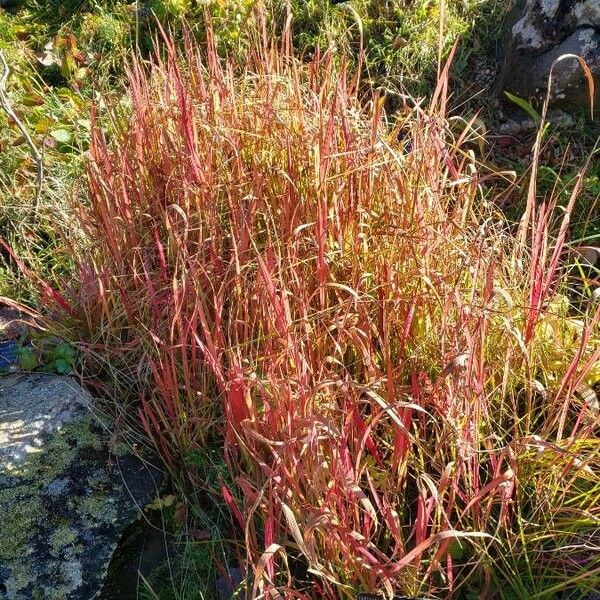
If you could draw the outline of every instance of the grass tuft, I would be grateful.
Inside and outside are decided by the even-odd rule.
[[[442,69],[429,107],[407,99],[395,116],[387,115],[381,96],[361,97],[357,81],[334,50],[317,50],[308,66],[295,59],[289,28],[279,41],[254,44],[244,64],[221,60],[210,28],[202,48],[188,36],[180,53],[167,36],[150,61],[134,60],[129,67],[127,110],[113,104],[111,125],[105,129],[92,117],[88,174],[89,202],[73,206],[73,229],[64,232],[78,275],[44,291],[47,303],[63,314],[63,333],[137,383],[140,421],[180,485],[190,490],[204,485],[184,459],[220,442],[231,479],[220,487],[245,544],[252,596],[352,598],[361,591],[415,595],[545,598],[577,585],[589,590],[600,582],[594,538],[600,524],[598,414],[582,394],[600,368],[600,312],[591,300],[576,314],[570,302],[563,260],[569,219],[577,200],[577,186],[566,207],[557,208],[557,198],[537,201],[534,185],[518,236],[483,192],[477,162],[467,146],[476,126],[468,121],[462,131],[447,121],[448,67]]]

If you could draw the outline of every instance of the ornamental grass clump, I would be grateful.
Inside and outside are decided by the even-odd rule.
[[[248,570],[248,597],[355,598],[357,591],[452,597],[550,598],[567,589],[591,590],[600,580],[597,530],[600,526],[600,458],[598,408],[589,396],[600,361],[598,311],[591,301],[576,315],[571,307],[563,265],[568,221],[578,189],[566,210],[556,210],[553,200],[537,203],[532,185],[526,218],[516,232],[482,191],[485,180],[500,174],[481,173],[473,151],[475,131],[468,122],[461,132],[446,119],[448,68],[444,69],[429,107],[408,101],[396,115],[385,114],[382,97],[359,95],[357,81],[333,50],[315,56],[308,66],[293,58],[289,29],[280,42],[258,42],[243,65],[218,60],[212,36],[201,49],[189,40],[181,54],[166,40],[149,64],[135,60],[129,70],[129,105],[115,110],[108,134],[94,123],[88,172],[89,203],[77,205],[69,240],[80,277],[45,297],[69,307],[66,327],[89,349],[138,382],[139,419],[181,487],[189,490],[204,485],[184,458],[211,443],[221,443],[233,483],[222,487],[244,544]]]

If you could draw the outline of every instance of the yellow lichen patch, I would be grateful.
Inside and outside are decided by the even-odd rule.
[[[0,520],[0,559],[7,560],[24,557],[30,539],[36,527],[36,522],[43,514],[43,508],[35,490],[34,486],[18,485],[0,490],[0,508],[4,517]]]
[[[76,546],[78,534],[73,523],[55,520],[54,514],[49,514],[45,507],[47,500],[44,495],[48,486],[58,478],[64,477],[80,458],[84,465],[90,451],[95,452],[102,449],[103,439],[93,431],[93,417],[89,416],[65,425],[37,448],[35,452],[28,453],[13,467],[4,464],[0,470],[0,511],[3,516],[0,520],[0,562],[10,566],[8,584],[11,590],[25,590],[31,585],[34,572],[31,562],[36,549],[36,537],[43,531],[49,543],[51,556],[55,558],[76,555],[82,550]],[[106,495],[97,494],[90,498],[77,498],[85,513],[84,522],[97,518],[104,522],[112,522],[116,517],[116,509],[106,503]],[[61,599],[67,596],[58,594]]]
[[[104,523],[109,524],[114,523],[117,519],[117,510],[116,506],[108,501],[107,495],[101,492],[97,492],[91,495],[74,499],[74,503],[78,512],[84,520],[85,524],[91,527]]]
[[[49,540],[51,547],[51,552],[54,556],[58,556],[63,552],[65,548],[73,546],[78,537],[77,531],[67,525],[61,525],[51,534]]]

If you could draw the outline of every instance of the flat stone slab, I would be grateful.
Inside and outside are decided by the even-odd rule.
[[[0,599],[5,600],[90,600],[99,594],[112,555],[124,530],[140,515],[141,509],[157,495],[161,480],[159,472],[121,446],[109,444],[110,430],[92,414],[92,398],[72,378],[59,376],[14,374],[0,379]]]

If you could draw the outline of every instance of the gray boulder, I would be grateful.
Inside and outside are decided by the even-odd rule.
[[[111,444],[107,428],[93,416],[90,396],[72,378],[46,375],[14,375],[0,379],[0,598],[8,600],[90,600],[99,594],[112,555],[123,532],[140,514],[141,508],[156,496],[160,483],[160,474],[121,445]]]
[[[545,98],[548,87],[548,77],[552,65],[562,54],[577,54],[587,62],[596,82],[595,103],[595,113],[598,114],[600,99],[600,0],[519,0],[508,23],[505,58],[497,83],[498,91],[507,91],[539,104]],[[552,77],[551,100],[553,104],[567,108],[584,107],[589,111],[589,87],[577,59],[564,59],[555,66]]]

